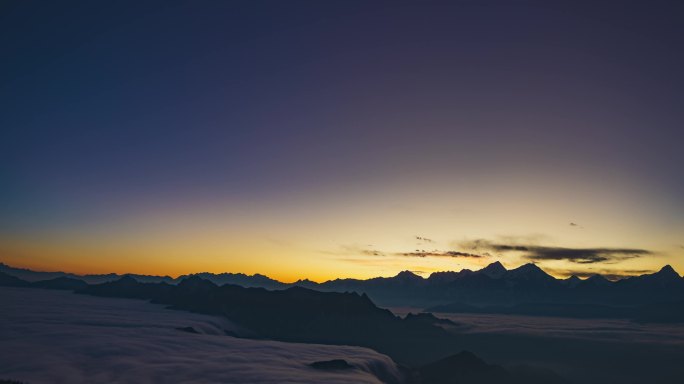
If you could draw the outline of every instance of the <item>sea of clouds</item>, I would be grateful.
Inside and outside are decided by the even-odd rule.
[[[301,344],[239,338],[227,336],[226,331],[239,334],[244,331],[222,318],[165,309],[161,306],[138,300],[100,298],[50,290],[0,287],[0,379],[20,380],[30,384],[47,383],[271,383],[364,383],[401,382],[401,372],[390,358],[369,349],[357,347]],[[354,369],[337,371],[320,371],[308,366],[311,362],[344,358]],[[184,327],[192,327],[198,334],[177,330]]]

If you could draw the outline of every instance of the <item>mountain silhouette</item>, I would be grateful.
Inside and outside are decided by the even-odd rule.
[[[508,271],[499,261],[497,261],[480,270],[479,272],[491,278],[496,279],[503,277]]]
[[[140,298],[138,299],[152,299],[161,295],[165,292],[171,290],[174,286],[164,282],[160,283],[140,283],[133,276],[126,275],[115,281],[92,285],[90,285],[75,291],[78,293],[85,293],[96,296],[107,297]]]
[[[29,274],[33,280],[40,276],[49,276],[54,279],[55,274],[64,274],[60,277],[86,281],[93,276],[107,277],[107,283],[90,290],[90,294],[103,296],[114,295],[122,296],[127,291],[130,296],[151,299],[173,286],[201,280],[218,286],[230,284],[248,287],[283,290],[292,287],[301,287],[323,292],[355,292],[366,295],[381,306],[406,306],[427,308],[430,312],[438,308],[455,312],[486,313],[511,313],[579,317],[633,317],[644,305],[658,303],[670,303],[684,300],[684,279],[669,265],[654,273],[611,281],[598,274],[583,280],[575,276],[562,280],[554,278],[532,263],[508,270],[499,262],[495,262],[477,271],[468,270],[436,272],[425,278],[410,271],[403,271],[392,277],[378,277],[365,280],[355,279],[336,279],[318,283],[305,279],[290,283],[283,283],[258,274],[252,275],[225,273],[218,274],[206,273],[187,275],[174,279],[162,276],[130,275],[86,275],[81,278],[74,278],[60,272],[37,272],[8,266],[0,263],[0,271],[9,276],[20,277]],[[43,282],[34,286],[61,285],[66,289],[79,289],[80,282],[67,280],[57,280],[51,283]],[[2,285],[26,284],[15,280]],[[643,321],[657,318],[639,315]]]
[[[60,277],[67,277],[83,281],[90,284],[95,284],[117,280],[123,276],[114,273],[104,274],[94,274],[80,275],[58,271],[59,272],[52,272],[34,271],[29,269],[13,267],[0,262],[0,271],[19,278],[28,282],[33,282],[52,279]],[[160,282],[164,281],[168,283],[173,283],[174,279],[168,276],[162,276],[131,274],[137,281],[144,282]]]
[[[245,287],[257,287],[269,289],[279,289],[286,288],[288,285],[260,274],[248,275],[240,273],[223,273],[215,274],[206,272],[179,276],[175,281],[176,282],[185,280],[189,277],[197,276],[203,279],[208,280],[218,285],[230,284],[239,285]]]
[[[682,279],[670,265],[666,265],[657,272],[652,274],[647,274],[639,276],[631,277],[618,281],[617,284],[623,287],[628,287],[640,289],[644,288],[649,289],[657,288],[664,289],[676,289],[680,287],[682,282]]]
[[[67,277],[58,277],[53,279],[38,281],[31,284],[32,287],[49,289],[70,290],[77,290],[82,289],[88,286],[88,284],[81,280],[76,279]]]
[[[3,272],[0,272],[0,286],[13,287],[26,287],[31,285],[27,282],[21,279]]]
[[[555,281],[556,279],[549,275],[536,265],[537,264],[529,263],[521,266],[517,268],[507,271],[503,270],[500,277],[512,280],[534,281],[543,283]],[[495,263],[484,269],[486,269],[497,264]],[[498,277],[489,276],[495,279]]]

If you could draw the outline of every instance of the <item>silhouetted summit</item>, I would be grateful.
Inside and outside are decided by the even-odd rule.
[[[498,261],[490,264],[486,267],[480,270],[479,272],[486,275],[491,278],[496,279],[503,277],[507,273],[507,269]]]
[[[202,278],[196,275],[185,278],[177,286],[186,290],[191,290],[197,292],[206,292],[218,287],[218,285],[208,280]]]
[[[553,277],[549,275],[545,272],[539,267],[535,264],[531,263],[527,263],[517,268],[511,270],[506,273],[504,277],[511,279],[531,280],[543,282],[556,281]]]
[[[670,265],[666,265],[657,272],[653,274],[648,274],[635,277],[633,278],[639,280],[651,281],[653,282],[655,281],[663,283],[668,282],[678,282],[682,280],[682,278]]]
[[[286,288],[288,285],[260,274],[249,275],[241,273],[218,273],[218,274],[206,272],[180,276],[173,281],[179,282],[191,277],[196,276],[212,282],[217,285],[232,284],[239,285],[245,287],[260,287],[270,289],[279,289]]]
[[[454,281],[460,277],[465,271],[472,272],[468,270],[463,270],[459,272],[449,271],[435,272],[431,273],[427,280],[428,285],[440,285],[450,283]]]
[[[647,295],[651,296],[651,302],[654,299],[663,300],[668,296],[681,290],[684,285],[684,278],[680,277],[674,269],[670,265],[666,265],[655,273],[632,277],[618,281],[614,284],[624,290],[631,292],[635,295]]]
[[[81,293],[97,296],[110,297],[121,297],[132,298],[151,299],[160,295],[169,290],[172,286],[166,283],[141,283],[131,276],[126,275],[115,281],[92,285],[75,291]]]
[[[416,274],[411,271],[406,270],[397,274],[393,279],[401,282],[408,283],[412,283],[420,281],[424,280],[423,279],[422,277]]]

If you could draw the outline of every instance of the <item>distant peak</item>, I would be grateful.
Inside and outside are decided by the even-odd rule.
[[[128,283],[129,282],[133,282],[137,283],[138,282],[134,277],[129,274],[125,274],[118,279],[118,282],[124,282]]]
[[[677,273],[672,266],[668,264],[668,265],[663,266],[658,273],[673,273],[677,274]]]
[[[191,275],[180,282],[177,286],[184,287],[216,287],[217,285],[212,282],[197,275]]]
[[[514,270],[514,271],[523,272],[541,272],[545,273],[542,269],[535,264],[533,263],[527,263],[515,269]]]
[[[581,280],[578,276],[574,275],[573,275],[568,278],[565,280],[572,281],[577,281]]]
[[[491,269],[502,270],[506,271],[506,269],[500,261],[495,261],[497,262],[494,262],[485,267],[484,269]]]
[[[673,270],[675,269],[670,265],[669,264],[659,269],[661,270],[657,272],[652,274],[651,275],[651,276],[661,280],[678,280],[682,278],[677,271]]]
[[[490,264],[481,270],[479,271],[492,278],[496,279],[501,277],[506,274],[507,270],[499,261],[497,261]]]
[[[205,279],[200,276],[202,275],[198,274],[191,274],[193,275],[188,275],[182,280],[185,281],[204,281]]]
[[[404,278],[419,279],[423,279],[420,276],[408,270],[403,270],[405,271],[402,271],[395,276],[397,278]]]
[[[527,263],[523,265],[519,268],[530,269],[538,270],[542,269],[535,264],[535,263]]]
[[[533,263],[527,263],[515,269],[508,271],[506,275],[515,278],[519,278],[531,280],[540,280],[548,281],[556,279],[548,274],[538,266]]]

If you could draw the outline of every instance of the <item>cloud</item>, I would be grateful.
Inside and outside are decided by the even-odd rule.
[[[368,256],[379,257],[391,256],[412,257],[440,257],[463,258],[478,258],[489,257],[490,253],[473,253],[457,251],[449,251],[416,249],[412,251],[400,252],[390,252],[369,248],[361,247],[354,245],[341,246],[341,250],[336,252],[325,251],[324,253],[338,255]]]
[[[564,260],[580,264],[587,264],[616,261],[636,258],[653,254],[650,250],[634,248],[581,248],[553,247],[536,245],[520,244],[507,244],[497,243],[483,239],[478,239],[471,241],[465,242],[460,245],[466,249],[475,250],[485,250],[502,253],[515,252],[522,253],[526,259],[534,261],[557,260]]]
[[[360,250],[359,252],[364,255],[371,256],[385,256],[385,253],[375,250],[367,249],[369,250]]]
[[[332,255],[352,255],[375,256],[386,256],[386,253],[372,248],[362,247],[355,245],[345,245],[336,251],[330,251],[328,250],[320,252]]]
[[[421,242],[430,243],[434,243],[434,239],[433,241],[432,239],[420,236],[415,236],[415,239],[421,241]]]
[[[577,263],[586,264],[618,260],[622,260],[635,258],[651,254],[650,251],[642,249],[620,248],[569,248],[555,247],[527,246],[525,257],[531,260],[539,261],[548,260],[566,260]]]
[[[412,252],[396,253],[394,254],[399,256],[418,257],[452,257],[457,258],[461,257],[470,258],[479,258],[488,257],[490,254],[477,254],[464,252],[454,251],[434,251],[416,250]]]

